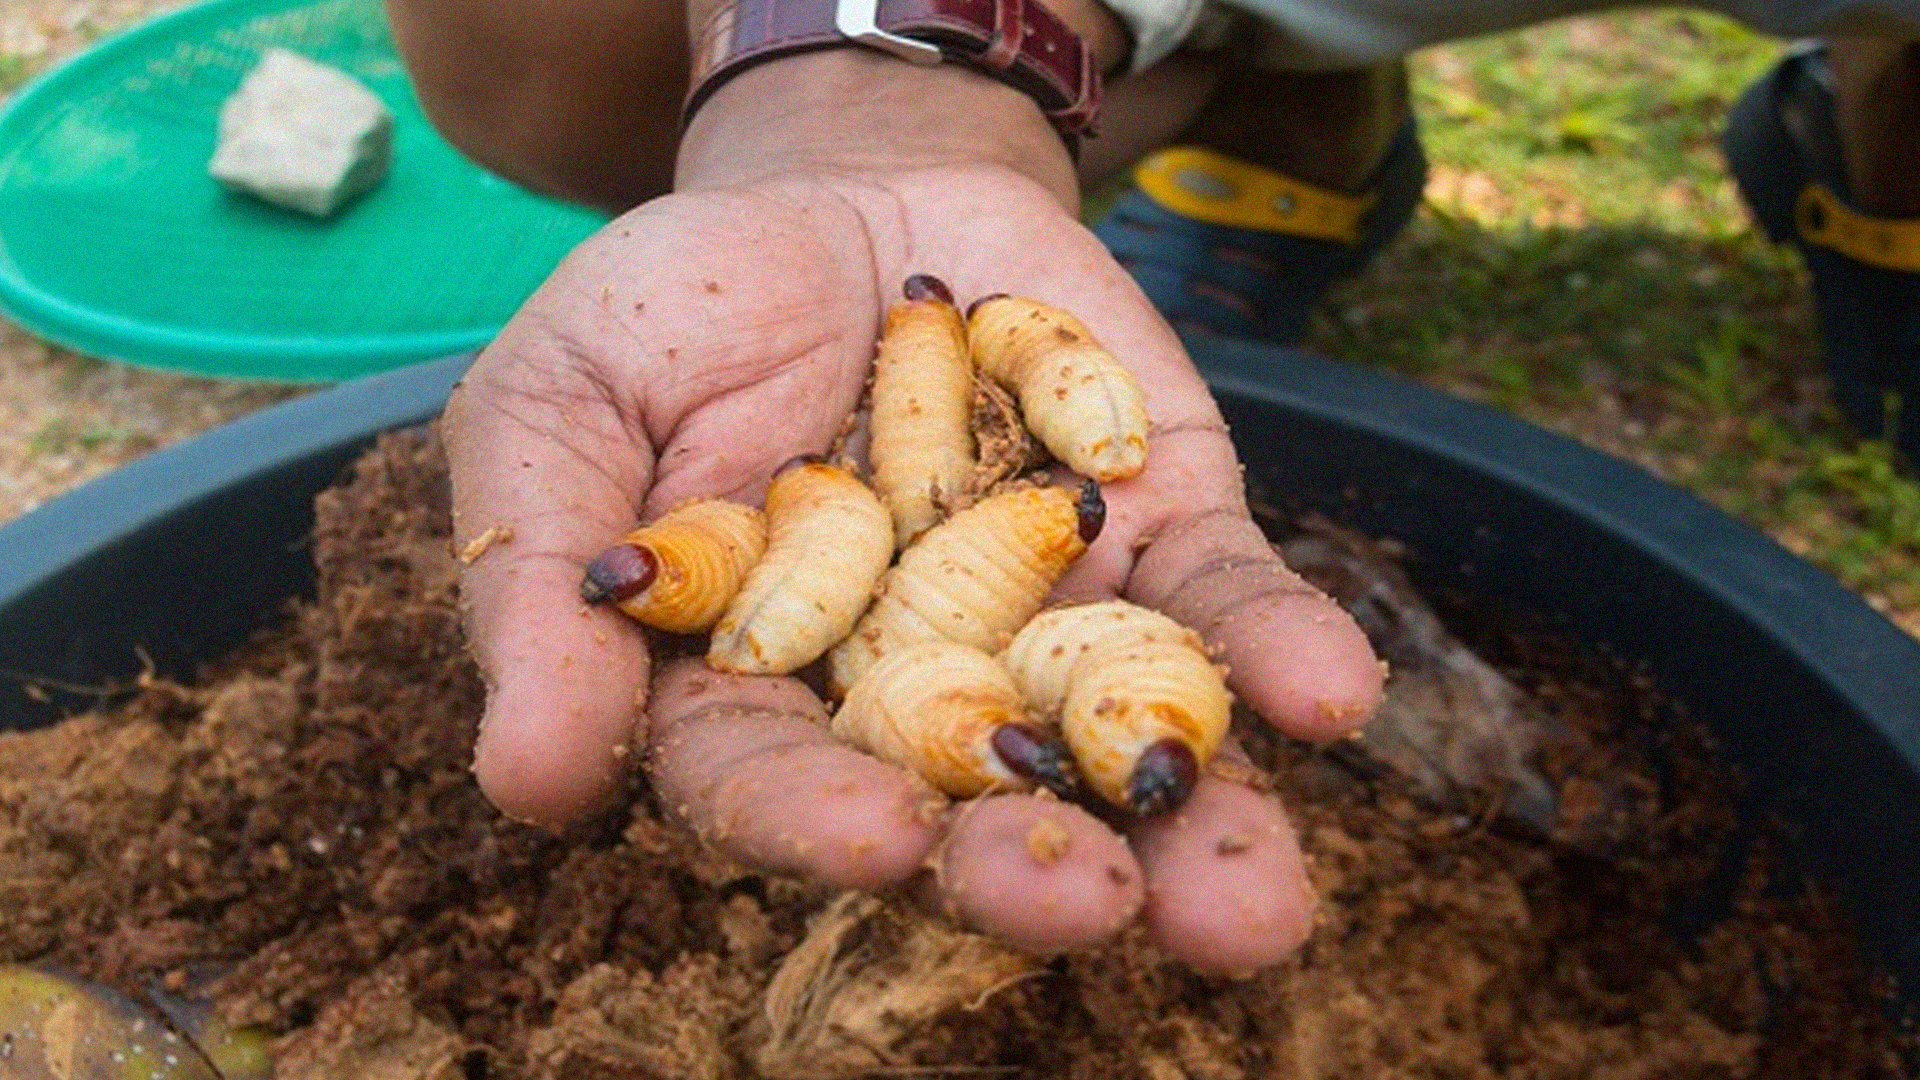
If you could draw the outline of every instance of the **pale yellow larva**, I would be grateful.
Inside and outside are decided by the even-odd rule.
[[[769,486],[766,501],[768,547],[713,630],[707,662],[718,670],[743,674],[786,674],[806,665],[846,636],[871,601],[875,584],[893,555],[893,526],[885,507],[863,482],[845,469],[816,459],[797,459],[779,472]]]
[[[911,770],[948,795],[964,799],[997,790],[1027,790],[1037,782],[1064,793],[1076,786],[1070,756],[1057,731],[1033,721],[1006,668],[994,657],[971,646],[942,640],[911,643],[880,658],[850,689],[830,724],[835,735],[883,760]]]
[[[970,425],[973,369],[966,347],[964,323],[945,284],[930,275],[914,275],[902,286],[906,301],[890,308],[875,362],[872,390],[870,454],[875,488],[892,513],[900,549],[942,517],[945,508],[965,488],[975,464],[975,447]]]
[[[1114,600],[1057,608],[1039,614],[1014,636],[1001,657],[1030,707],[1043,714],[1057,713],[1061,731],[1089,787],[1109,803],[1141,815],[1165,812],[1184,801],[1227,733],[1232,701],[1219,668],[1211,661],[1199,636],[1162,614],[1124,601]]]
[[[682,504],[655,521],[628,534],[621,543],[602,552],[589,564],[580,586],[581,597],[590,603],[612,602],[631,617],[647,625],[674,633],[701,633],[712,627],[737,593],[753,564],[763,555],[767,538],[766,524],[760,509],[709,497]]]
[[[1098,534],[1105,513],[1097,487],[1090,482],[1078,492],[1058,487],[1014,488],[988,497],[930,529],[900,555],[898,563],[881,578],[874,603],[848,637],[830,653],[832,690],[843,694],[883,654],[914,641],[947,639],[992,652],[1037,611],[1056,582]]]
[[[1145,467],[1149,421],[1144,394],[1135,376],[1099,344],[1084,325],[1067,312],[1033,300],[998,293],[975,302],[968,312],[967,336],[972,359],[981,372],[1015,390],[1027,426],[1055,457],[1075,471],[1104,483],[1134,476]]]

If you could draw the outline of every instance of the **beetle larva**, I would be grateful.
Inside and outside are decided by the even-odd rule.
[[[972,357],[979,370],[1016,391],[1027,427],[1058,459],[1077,472],[1104,483],[1136,475],[1146,466],[1148,419],[1143,391],[1135,377],[1095,340],[1089,330],[1069,313],[1029,299],[1000,294],[980,299],[969,309],[967,334]]]
[[[580,587],[581,597],[589,603],[612,602],[628,615],[649,626],[675,633],[699,633],[712,627],[738,592],[751,566],[762,556],[768,538],[765,520],[759,509],[720,499],[708,498],[685,502],[653,522],[628,534],[623,541],[598,555],[587,568]]]
[[[908,644],[881,657],[849,690],[831,725],[834,734],[885,761],[912,770],[944,793],[963,799],[994,790],[1027,789],[1038,783],[1064,795],[1077,787],[1071,756],[1059,733],[1032,720],[1010,674],[997,659],[973,647],[942,639]]]
[[[802,458],[789,463],[772,480],[766,498],[768,547],[713,630],[707,661],[718,670],[744,674],[786,674],[806,665],[847,634],[872,599],[874,585],[893,555],[893,523],[883,504],[863,482],[846,470],[818,459]]]
[[[994,651],[1039,608],[1054,584],[1095,538],[1104,520],[1104,504],[1090,481],[1077,493],[1062,487],[1015,488],[988,497],[931,528],[901,554],[898,563],[882,577],[873,603],[849,636],[831,653],[833,690],[843,694],[883,654],[911,642],[942,639],[960,642],[984,651]]]
[[[1114,600],[1058,608],[1036,615],[1011,641],[1001,657],[1030,707],[1043,714],[1058,712],[1061,730],[1089,787],[1109,802],[1141,816],[1172,810],[1185,800],[1228,730],[1231,700],[1220,669],[1213,664],[1197,634],[1161,614],[1124,601]]]
[[[875,488],[892,513],[900,549],[943,516],[943,504],[963,491],[973,470],[975,454],[970,422],[972,403],[972,362],[967,352],[964,323],[945,284],[930,275],[914,275],[902,286],[906,301],[890,308],[875,362],[872,390],[870,454]]]

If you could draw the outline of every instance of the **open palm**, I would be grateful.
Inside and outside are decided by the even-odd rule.
[[[1205,778],[1185,808],[1116,835],[1079,808],[1041,796],[997,795],[952,807],[915,778],[832,740],[821,703],[796,679],[720,676],[693,660],[652,667],[641,632],[615,612],[581,605],[576,590],[584,563],[637,524],[696,494],[758,502],[774,469],[797,454],[824,451],[844,429],[863,391],[881,318],[908,274],[933,273],[963,302],[992,291],[1030,295],[1072,311],[1141,378],[1153,423],[1147,472],[1107,489],[1108,526],[1057,592],[1067,598],[1125,595],[1194,626],[1221,654],[1238,697],[1290,735],[1326,739],[1363,722],[1379,695],[1380,672],[1352,621],[1282,567],[1247,516],[1235,456],[1213,400],[1163,321],[1093,237],[1045,191],[1008,170],[960,166],[822,173],[658,199],[614,221],[569,257],[479,360],[451,401],[444,425],[455,479],[456,537],[511,535],[467,568],[463,579],[471,640],[491,692],[474,766],[487,793],[509,814],[557,821],[589,810],[610,788],[640,727],[660,797],[720,848],[758,865],[851,887],[876,888],[929,877],[941,900],[968,922],[1016,944],[1045,951],[1099,941],[1142,913],[1169,952],[1204,970],[1249,970],[1282,958],[1300,942],[1310,922],[1310,897],[1293,834],[1270,798],[1218,777]]]

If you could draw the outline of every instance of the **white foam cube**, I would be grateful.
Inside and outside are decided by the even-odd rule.
[[[393,116],[376,95],[347,73],[282,48],[269,48],[220,109],[218,145],[208,167],[210,174],[224,185],[276,205],[323,218],[379,184],[392,162]]]

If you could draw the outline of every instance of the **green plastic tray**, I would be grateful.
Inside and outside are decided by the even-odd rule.
[[[89,355],[210,375],[306,381],[339,380],[483,345],[571,247],[605,221],[596,214],[530,194],[473,166],[431,129],[411,89],[377,0],[214,0],[159,18],[86,52],[19,91],[0,118],[0,308],[26,328]],[[396,117],[394,167],[382,186],[328,221],[318,222],[226,192],[206,174],[221,104],[270,44],[285,47],[352,73],[382,98]]]

